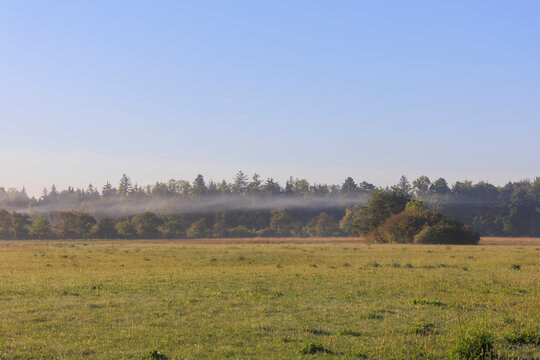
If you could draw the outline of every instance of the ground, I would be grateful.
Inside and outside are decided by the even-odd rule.
[[[495,355],[504,358],[539,358],[540,293],[540,242],[523,238],[517,245],[493,246],[369,245],[353,239],[260,239],[256,240],[155,241],[34,241],[0,242],[0,359],[141,359],[155,351],[174,359],[377,359],[452,358],[457,356],[456,348],[473,328],[492,337]],[[481,241],[487,244],[513,243],[492,238]]]

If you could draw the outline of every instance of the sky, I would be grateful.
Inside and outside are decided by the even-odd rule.
[[[489,181],[498,185],[540,175],[540,1],[155,1],[20,1],[0,1],[0,187],[25,187],[30,194],[39,194],[45,185],[85,187],[89,182],[101,187],[107,180],[116,185],[124,172],[139,184],[149,184],[174,178],[191,180],[199,173],[212,180],[231,179],[238,170],[280,180],[293,176],[320,183],[340,183],[348,176],[382,186],[395,184],[403,173],[411,180],[421,175],[446,178],[450,183],[460,180]]]

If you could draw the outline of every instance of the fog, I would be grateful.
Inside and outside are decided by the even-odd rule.
[[[10,205],[2,207],[7,210],[33,214],[52,213],[60,211],[80,209],[98,216],[119,217],[127,216],[149,211],[161,214],[212,213],[223,211],[245,211],[262,210],[271,211],[281,209],[296,209],[325,210],[363,205],[367,203],[369,196],[356,196],[352,198],[312,195],[308,197],[287,196],[248,197],[236,195],[215,195],[193,198],[144,198],[140,199],[115,197],[80,201],[74,200],[67,200],[51,203],[36,203],[28,205]]]

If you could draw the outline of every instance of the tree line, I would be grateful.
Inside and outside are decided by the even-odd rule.
[[[303,179],[289,178],[283,187],[270,177],[264,181],[256,174],[249,178],[239,171],[232,182],[207,181],[199,174],[193,181],[175,180],[144,187],[135,184],[124,174],[115,188],[109,182],[99,190],[90,184],[86,189],[70,188],[58,191],[54,185],[49,189],[45,189],[39,198],[29,197],[24,190],[0,188],[0,239],[48,238],[181,238],[269,236],[345,236],[370,234],[390,217],[403,212],[410,201],[420,201],[429,210],[447,218],[454,218],[470,226],[471,230],[485,235],[500,236],[540,236],[540,179],[510,182],[503,186],[495,186],[486,182],[458,181],[450,187],[443,177],[432,182],[426,175],[409,182],[404,175],[393,187],[381,188],[365,182],[355,182],[350,176],[341,184],[315,184]],[[396,194],[402,198],[395,202]]]

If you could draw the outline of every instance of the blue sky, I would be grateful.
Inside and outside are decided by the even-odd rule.
[[[4,1],[0,3],[0,170],[0,186],[26,187],[30,193],[39,194],[44,186],[85,186],[90,182],[100,186],[108,180],[116,184],[122,173],[128,173],[139,185],[174,178],[192,179],[199,173],[216,180],[231,179],[237,170],[274,177],[282,182],[291,175],[319,182],[340,183],[347,176],[381,185],[395,184],[403,173],[412,179],[420,175],[445,178],[451,182],[464,179],[487,180],[497,184],[540,175],[540,1],[457,2],[453,1],[270,1],[86,1]]]

